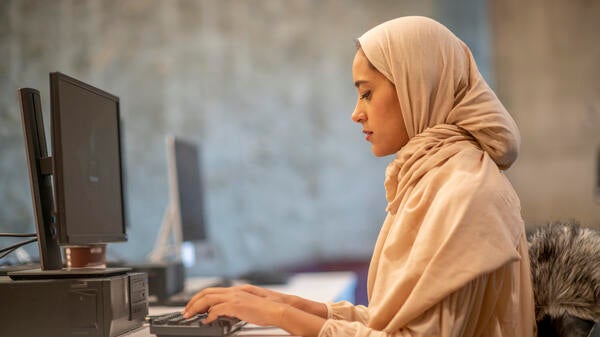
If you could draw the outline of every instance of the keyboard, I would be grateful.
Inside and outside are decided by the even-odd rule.
[[[226,317],[220,317],[216,320],[208,324],[203,324],[201,321],[208,315],[205,313],[196,315],[186,319],[182,316],[180,312],[174,312],[155,316],[148,316],[147,320],[149,321],[150,333],[160,337],[206,336],[221,337],[230,335],[242,328],[247,323],[236,318]]]

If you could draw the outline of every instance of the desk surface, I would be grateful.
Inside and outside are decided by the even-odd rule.
[[[294,295],[320,302],[332,302],[344,300],[353,300],[352,294],[356,285],[356,275],[352,272],[328,272],[324,273],[302,273],[291,276],[286,285],[268,286],[266,288],[280,292]],[[269,336],[289,336],[286,332],[278,328],[260,327],[252,325],[247,325],[238,335]],[[186,281],[186,288],[197,289],[206,284],[210,284],[215,279],[207,278],[192,278]],[[149,310],[149,314],[153,315],[171,312],[183,309],[180,307],[173,307],[151,306]],[[150,334],[147,324],[145,326],[135,331],[123,335],[123,337],[152,337],[156,335]]]

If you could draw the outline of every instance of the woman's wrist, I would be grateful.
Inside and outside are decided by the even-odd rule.
[[[285,330],[293,335],[309,337],[317,337],[325,322],[327,319],[284,303],[280,303],[272,317],[275,317],[273,324]]]
[[[295,308],[309,313],[323,318],[327,318],[327,308],[326,304],[319,302],[309,300],[296,296],[290,295],[286,299],[285,303]]]
[[[275,318],[271,325],[277,326],[284,328],[283,327],[285,323],[285,312],[291,308],[292,308],[292,306],[288,304],[284,303],[280,303],[280,304],[274,307],[274,311],[271,316],[271,317]]]

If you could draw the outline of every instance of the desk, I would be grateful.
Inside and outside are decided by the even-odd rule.
[[[272,290],[305,298],[320,302],[334,302],[344,300],[353,301],[357,278],[353,272],[327,272],[323,273],[300,273],[291,276],[286,285],[269,286],[265,287]],[[249,324],[237,335],[268,336],[289,336],[285,331],[277,328],[263,327],[254,326]],[[215,279],[203,278],[192,278],[186,281],[186,288],[196,289],[202,287],[203,284],[208,284]],[[146,324],[144,327],[121,336],[125,337],[154,337],[155,335],[150,334],[148,326]],[[177,307],[171,307],[151,306],[149,310],[149,314],[154,315],[176,311],[183,308]]]

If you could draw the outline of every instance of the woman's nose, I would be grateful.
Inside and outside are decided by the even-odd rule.
[[[365,121],[366,119],[366,115],[360,108],[358,104],[355,108],[355,109],[351,116],[352,121],[356,122],[357,123],[361,123]]]

